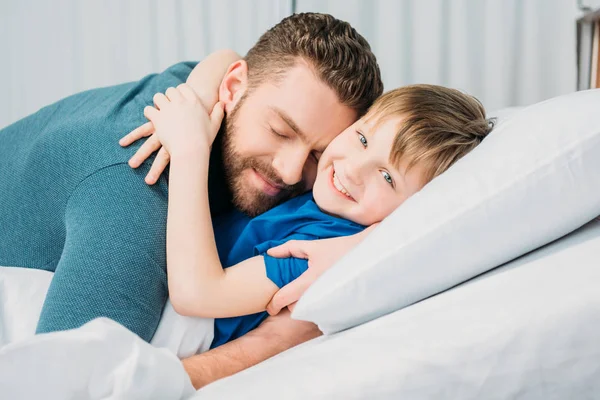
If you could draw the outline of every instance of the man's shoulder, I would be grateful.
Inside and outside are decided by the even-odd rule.
[[[133,204],[128,204],[130,206],[142,209],[146,208],[148,205],[146,200],[151,197],[160,200],[160,203],[167,203],[168,189],[166,177],[162,176],[155,185],[147,185],[144,179],[150,169],[151,165],[145,163],[135,169],[131,168],[126,162],[119,162],[117,163],[103,165],[91,170],[75,185],[73,193],[84,191],[90,192],[90,195],[95,198],[102,196],[104,201],[108,202],[126,199],[130,199]],[[111,193],[113,197],[108,197]]]

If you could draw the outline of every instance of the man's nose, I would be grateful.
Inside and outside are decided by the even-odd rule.
[[[294,185],[302,181],[304,166],[308,157],[308,153],[301,151],[295,151],[281,154],[273,160],[273,166],[282,180],[287,185]]]

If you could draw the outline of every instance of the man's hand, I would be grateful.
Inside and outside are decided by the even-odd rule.
[[[138,140],[147,137],[148,138],[140,147],[137,151],[130,159],[128,163],[130,167],[137,168],[148,158],[155,152],[158,151],[157,155],[145,179],[146,184],[152,185],[156,183],[170,161],[170,154],[163,148],[157,135],[154,134],[154,127],[152,122],[147,122],[120,139],[119,143],[122,147],[126,147]]]
[[[351,236],[341,237],[311,241],[301,241],[291,240],[281,245],[268,250],[268,254],[273,257],[282,258],[291,257],[307,259],[309,268],[299,277],[279,290],[273,297],[267,306],[267,312],[271,315],[275,315],[280,312],[282,308],[291,305],[290,310],[293,310],[295,303],[312,283],[326,270],[336,263],[337,261],[360,242],[376,225],[373,225],[364,231]]]
[[[267,318],[259,327],[236,339],[221,346],[204,353],[182,360],[183,365],[191,380],[194,387],[198,389],[217,380],[237,373],[297,345],[322,335],[316,325],[303,321],[292,320],[288,312],[284,310],[279,315]]]

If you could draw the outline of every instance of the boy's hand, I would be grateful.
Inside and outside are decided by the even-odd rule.
[[[133,168],[137,168],[158,149],[158,153],[145,180],[149,184],[154,184],[169,163],[174,145],[176,150],[182,149],[186,151],[195,146],[209,150],[220,127],[223,116],[223,107],[221,103],[216,104],[209,119],[202,104],[192,89],[187,84],[182,84],[175,88],[169,88],[165,94],[159,93],[154,96],[155,107],[148,106],[144,110],[144,114],[151,121],[133,130],[119,141],[120,145],[125,147],[142,138],[149,137],[129,161],[129,165]],[[156,130],[155,125],[160,127]]]
[[[267,312],[271,315],[277,315],[286,305],[292,312],[295,304],[312,283],[324,272],[332,266],[348,252],[362,241],[378,224],[375,224],[361,232],[351,236],[340,237],[310,241],[296,240],[289,241],[281,245],[268,250],[268,255],[279,258],[295,257],[296,258],[307,259],[309,267],[301,276],[279,290],[273,297],[267,306]]]
[[[267,306],[267,312],[271,315],[275,315],[279,313],[281,309],[292,304],[299,300],[302,295],[308,288],[324,271],[328,269],[334,264],[356,244],[352,236],[348,237],[343,237],[310,241],[291,240],[279,246],[269,249],[267,253],[272,257],[283,258],[291,257],[307,259],[309,267],[303,274],[296,279],[279,290],[273,297]]]
[[[166,151],[173,156],[179,153],[198,150],[209,152],[218,131],[224,115],[223,104],[218,102],[210,116],[208,115],[199,99],[189,86],[183,84],[175,88],[168,88],[165,94],[160,93],[154,96],[155,107],[149,106],[145,107],[144,114],[154,125],[155,132]]]
[[[137,168],[156,151],[158,151],[150,170],[145,178],[145,182],[150,185],[155,184],[162,173],[170,162],[170,155],[162,145],[157,135],[155,134],[152,122],[147,122],[120,139],[119,144],[124,147],[126,147],[138,140],[148,136],[148,138],[130,159],[128,163],[130,167]]]

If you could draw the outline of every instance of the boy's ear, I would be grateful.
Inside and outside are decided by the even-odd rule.
[[[230,65],[219,87],[219,100],[225,104],[225,111],[230,112],[235,107],[246,91],[248,80],[248,68],[245,60],[238,60]]]

